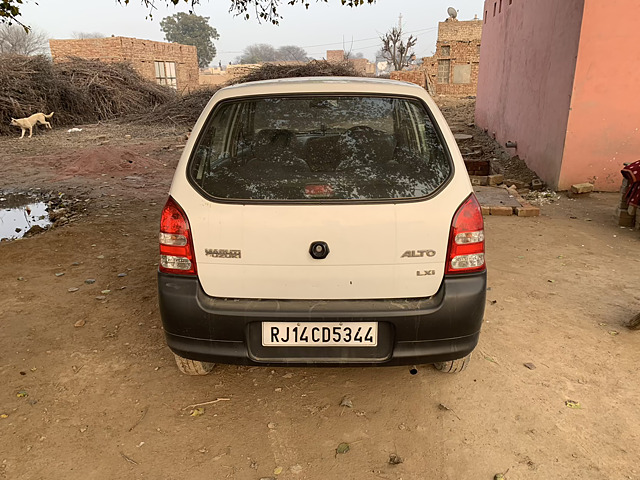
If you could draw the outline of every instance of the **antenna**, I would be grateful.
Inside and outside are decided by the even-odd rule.
[[[447,11],[450,18],[455,19],[457,18],[458,13],[456,9],[452,7],[449,7]]]

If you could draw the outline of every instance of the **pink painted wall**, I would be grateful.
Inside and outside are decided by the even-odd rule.
[[[625,162],[632,162],[640,159],[640,40],[638,22],[640,7],[638,0],[586,0],[577,64],[562,167],[560,174],[559,189],[568,189],[573,183],[594,182],[597,190],[618,191],[621,183],[620,170]]]
[[[476,124],[496,135],[496,139],[503,144],[507,141],[518,141],[517,153],[549,186],[556,187],[559,181],[581,28],[584,0],[485,0],[485,21],[481,43],[480,68],[476,109]],[[608,5],[610,1],[592,0]]]

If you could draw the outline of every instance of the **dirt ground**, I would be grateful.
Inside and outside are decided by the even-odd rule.
[[[438,96],[435,99],[447,120],[453,133],[472,135],[472,139],[460,142],[460,148],[463,155],[470,153],[475,150],[481,151],[481,155],[469,157],[475,159],[490,161],[493,173],[504,174],[505,184],[510,185],[514,183],[520,183],[524,185],[530,184],[532,180],[538,179],[537,175],[527,167],[526,163],[515,154],[517,150],[510,150],[498,144],[491,135],[475,125],[474,115],[476,102],[474,97],[462,98]]]
[[[501,471],[509,480],[547,478],[640,479],[640,384],[640,333],[627,330],[623,324],[640,311],[637,283],[640,266],[640,235],[616,225],[613,217],[618,195],[599,193],[578,201],[564,197],[543,207],[539,218],[486,217],[489,287],[483,335],[467,372],[449,376],[424,365],[414,377],[407,368],[277,368],[218,366],[210,376],[195,378],[179,375],[163,337],[156,298],[157,226],[185,132],[175,128],[135,128],[99,125],[72,135],[58,129],[24,141],[1,137],[2,191],[34,189],[83,200],[83,208],[72,222],[38,236],[0,244],[0,283],[0,479],[222,478],[255,480],[272,477],[280,479],[491,479]],[[204,406],[204,415],[191,417],[192,404],[217,401]],[[398,454],[404,462],[390,466],[389,455]],[[351,449],[338,455],[336,447],[346,441]],[[345,395],[352,401],[353,408],[339,406]]]

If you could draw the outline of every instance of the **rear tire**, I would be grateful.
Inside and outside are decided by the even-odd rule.
[[[471,353],[463,358],[444,362],[440,362],[434,363],[434,367],[438,370],[445,373],[458,373],[464,371],[467,367],[471,357]]]
[[[204,362],[188,359],[180,356],[174,353],[176,364],[178,368],[183,374],[195,376],[201,376],[209,374],[215,366],[215,363]]]

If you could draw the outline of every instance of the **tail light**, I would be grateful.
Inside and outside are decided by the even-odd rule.
[[[159,237],[160,249],[160,261],[159,270],[164,273],[180,274],[185,275],[196,275],[196,265],[190,226],[186,215],[182,209],[172,197],[169,198],[162,212]]]
[[[455,274],[477,272],[486,270],[484,255],[485,248],[484,235],[484,225],[481,208],[475,196],[472,193],[458,209],[453,219],[450,232],[446,270],[446,274]]]

